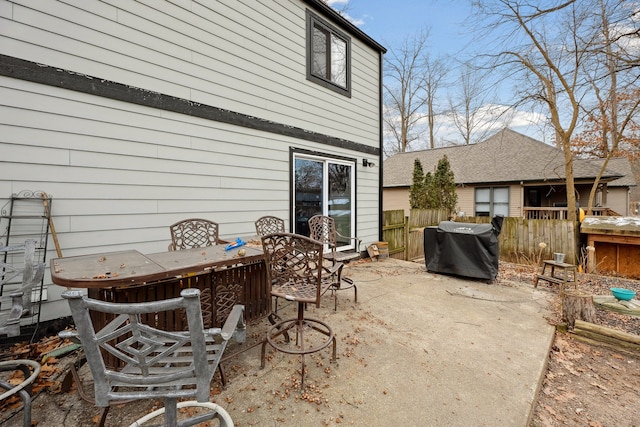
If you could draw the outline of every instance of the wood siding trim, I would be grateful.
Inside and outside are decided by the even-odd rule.
[[[523,212],[522,208],[524,199],[523,191],[523,186],[519,185],[509,185],[509,217],[523,217]]]
[[[309,141],[343,149],[351,150],[376,156],[380,156],[380,149],[362,144],[255,117],[208,105],[194,102],[188,100],[119,83],[98,77],[75,73],[75,72],[0,54],[0,75],[8,77],[66,89],[102,97],[205,119],[229,124]]]
[[[457,204],[458,214],[460,217],[463,212],[465,217],[473,216],[475,212],[474,209],[475,187],[471,186],[457,186],[458,203]]]

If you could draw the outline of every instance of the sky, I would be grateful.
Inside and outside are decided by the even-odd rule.
[[[329,0],[329,4],[339,10],[347,8],[345,17],[373,39],[389,50],[400,45],[404,40],[417,34],[423,29],[429,30],[428,46],[430,55],[434,56],[447,55],[457,58],[463,57],[463,49],[470,51],[482,51],[482,46],[477,46],[477,39],[468,24],[471,11],[468,0]],[[509,122],[501,121],[488,125],[488,136],[506,126],[537,139],[548,142],[542,131],[541,117],[524,111],[515,111],[509,118]],[[444,141],[461,140],[451,121],[442,117],[436,138]],[[496,102],[508,103],[509,82],[504,82]],[[495,104],[486,105],[486,109],[496,108]],[[425,148],[417,146],[413,149]],[[456,75],[454,70],[452,77]]]
[[[388,49],[408,36],[418,33],[421,29],[426,28],[430,29],[430,49],[436,53],[444,53],[453,54],[462,49],[471,38],[464,28],[464,22],[471,11],[466,0],[396,0],[392,2],[388,0],[333,0],[334,6],[339,9],[344,4],[348,5],[347,13],[351,21],[363,31]]]

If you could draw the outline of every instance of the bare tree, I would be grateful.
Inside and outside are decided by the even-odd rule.
[[[569,221],[576,221],[576,198],[573,168],[573,154],[571,148],[571,139],[580,119],[580,104],[588,89],[582,72],[583,66],[589,55],[585,40],[593,39],[587,24],[587,12],[593,5],[590,0],[549,0],[537,2],[529,2],[525,0],[479,0],[474,3],[478,13],[492,21],[488,29],[499,43],[499,48],[493,57],[495,66],[506,68],[522,77],[519,88],[521,100],[541,104],[545,107],[554,130],[556,143],[564,153],[564,170]]]
[[[640,67],[640,57],[638,51],[640,40],[640,9],[637,2],[631,2],[627,0],[614,0],[604,2],[604,6],[601,10],[608,10],[613,11],[609,17],[609,30],[611,30],[608,42],[617,47],[609,53],[614,56],[617,64],[617,70],[627,70],[632,71]],[[639,77],[636,70],[636,77]]]
[[[412,142],[420,138],[420,132],[416,129],[418,121],[423,117],[421,113],[426,101],[424,94],[424,75],[422,71],[423,57],[429,33],[425,29],[410,37],[406,37],[399,48],[390,48],[385,57],[385,71],[383,83],[385,93],[384,106],[385,111],[384,120],[387,131],[394,137],[387,154],[405,152]]]
[[[431,149],[435,148],[435,140],[436,118],[441,112],[437,101],[439,92],[449,71],[448,62],[444,57],[439,57],[433,58],[429,55],[426,55],[424,65],[424,80],[426,103],[426,113],[429,135],[429,145]]]
[[[493,126],[499,119],[504,111],[497,111],[497,106],[491,102],[490,85],[485,80],[485,74],[468,62],[462,65],[457,82],[449,96],[449,110],[448,114],[464,144],[467,145],[485,139],[493,130]]]
[[[323,2],[335,10],[335,11],[344,16],[347,15],[351,8],[349,2],[347,1],[326,0],[322,0]]]
[[[592,88],[596,106],[592,109],[583,108],[587,118],[587,129],[572,141],[574,149],[583,149],[595,156],[605,159],[591,189],[586,213],[590,215],[599,186],[600,180],[611,158],[622,154],[633,156],[638,148],[633,140],[627,136],[637,131],[640,109],[640,91],[637,86],[638,76],[633,67],[629,67],[631,54],[628,46],[633,45],[632,37],[638,38],[638,23],[629,12],[628,3],[620,0],[598,0],[599,8],[592,11],[594,32],[595,36],[590,41],[589,47],[591,60],[584,66],[584,71]],[[626,142],[631,146],[622,146]]]
[[[443,82],[447,72],[447,63],[443,57],[433,58],[427,53],[428,30],[424,29],[414,35],[406,37],[398,48],[390,48],[385,57],[384,94],[384,121],[387,134],[389,135],[385,149],[387,155],[408,151],[411,146],[412,142],[421,140],[425,131],[424,121],[429,131],[429,143],[432,149],[435,145],[435,119],[439,112],[437,104],[437,93]]]

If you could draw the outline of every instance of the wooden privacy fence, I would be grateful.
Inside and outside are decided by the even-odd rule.
[[[530,220],[512,217],[505,217],[499,238],[500,260],[525,264],[537,264],[542,259],[552,259],[554,252],[560,252],[565,254],[565,262],[574,263],[578,262],[576,229],[574,224],[566,220]],[[416,260],[424,257],[424,227],[437,225],[441,221],[449,219],[446,211],[436,210],[411,210],[409,217],[405,217],[402,209],[392,211],[384,211],[383,240],[388,242],[390,255],[395,258],[407,260]],[[489,223],[492,219],[488,217],[466,217],[457,219],[458,222],[477,223]]]
[[[407,235],[408,227],[408,219],[404,214],[404,210],[391,210],[383,212],[383,241],[388,242],[389,256],[392,258],[407,260],[407,245],[408,239]]]
[[[442,221],[448,220],[450,216],[448,210],[439,210],[411,209],[408,224],[409,222],[408,236],[408,250],[406,260],[413,260],[425,257],[424,256],[424,227],[428,226],[437,225]]]
[[[446,210],[440,210],[412,209],[409,217],[405,217],[404,210],[389,210],[383,212],[383,241],[388,242],[390,257],[398,259],[407,260],[416,259],[424,256],[423,251],[423,230],[425,226],[432,225],[437,225],[440,221],[448,219],[448,214]]]
[[[500,260],[525,264],[538,264],[541,259],[552,259],[554,252],[565,253],[565,262],[577,264],[577,238],[575,225],[567,220],[548,220],[544,219],[534,220],[512,217],[505,217],[499,238]],[[473,223],[489,223],[492,218],[484,217],[468,217],[457,221]]]

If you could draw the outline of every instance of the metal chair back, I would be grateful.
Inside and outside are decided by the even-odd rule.
[[[266,261],[268,278],[272,284],[272,295],[303,303],[313,303],[320,308],[321,296],[333,283],[327,280],[323,280],[323,250],[322,243],[304,236],[291,233],[275,233],[261,237]]]
[[[360,257],[360,249],[361,239],[355,237],[345,236],[339,233],[336,228],[334,219],[328,216],[320,215],[315,215],[308,220],[311,238],[322,242],[328,246],[329,251],[324,257],[335,262],[345,262]],[[353,242],[355,252],[341,253],[337,251],[338,242]]]
[[[354,302],[357,302],[357,287],[352,279],[342,276],[342,271],[344,263],[360,257],[360,246],[361,240],[356,237],[343,236],[337,232],[334,219],[328,216],[319,215],[315,215],[308,220],[311,238],[320,241],[330,249],[325,255],[325,259],[331,260],[332,268],[325,268],[325,273],[331,276],[334,279],[333,290],[342,290],[354,288]],[[353,241],[354,245],[355,251],[337,251],[338,241]],[[337,296],[336,296],[334,309],[337,309]]]
[[[286,232],[285,227],[285,223],[283,219],[273,216],[263,216],[255,222],[256,233],[260,237],[275,233],[282,233]]]
[[[177,400],[193,398],[199,402],[209,402],[211,381],[229,340],[234,334],[237,341],[244,341],[246,332],[243,317],[243,306],[237,305],[221,329],[204,330],[198,288],[183,289],[180,297],[160,301],[141,303],[111,303],[88,298],[79,290],[67,290],[61,295],[68,301],[76,328],[76,334],[82,345],[94,380],[95,404],[100,407],[107,407],[114,403],[135,399],[165,399],[166,425],[174,425],[177,414]],[[155,327],[159,318],[166,316],[178,316],[186,312],[188,331],[165,331]],[[98,331],[94,330],[90,314],[95,311],[114,315],[114,319]],[[106,353],[119,360],[118,366],[107,366],[104,359]]]
[[[170,226],[171,238],[172,242],[169,246],[169,250],[179,250],[218,245],[219,241],[219,227],[217,223],[209,220],[198,218],[192,218],[177,222]]]

